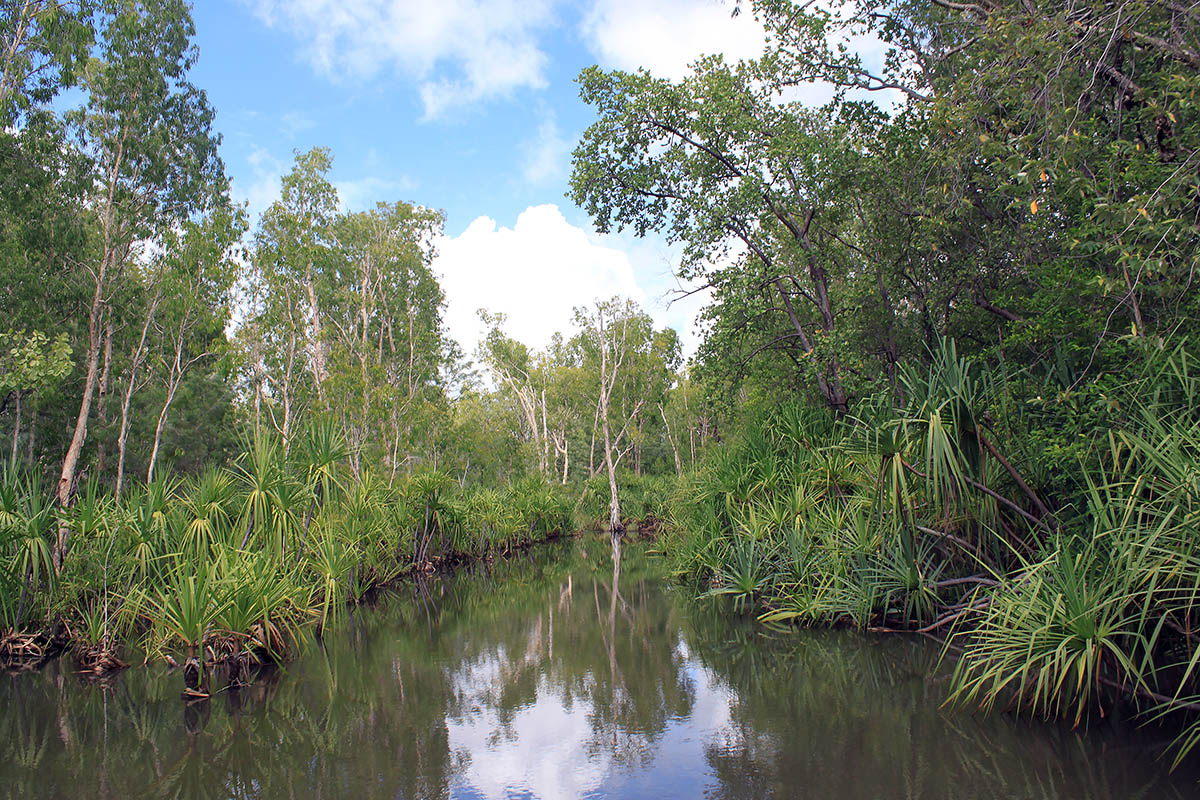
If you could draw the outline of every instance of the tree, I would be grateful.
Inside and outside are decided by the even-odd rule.
[[[88,96],[87,106],[71,115],[79,131],[79,146],[95,165],[95,180],[91,202],[99,221],[99,259],[92,269],[92,296],[88,311],[84,386],[72,437],[64,457],[56,499],[63,506],[70,504],[97,387],[101,382],[101,351],[111,352],[114,308],[111,304],[113,290],[137,244],[170,224],[206,207],[226,189],[223,167],[217,153],[218,137],[211,131],[213,114],[204,93],[186,80],[197,55],[189,43],[194,30],[188,7],[180,0],[115,0],[105,9],[99,58],[90,64],[85,80]],[[55,564],[61,569],[70,530],[62,526],[54,547]]]
[[[311,399],[318,399],[325,372],[326,345],[321,336],[321,299],[328,295],[325,278],[332,275],[334,254],[331,227],[337,211],[337,192],[326,177],[332,162],[328,149],[316,148],[305,153],[297,153],[293,170],[283,177],[280,198],[263,213],[256,232],[250,290],[253,315],[242,331],[253,338],[252,365],[257,425],[264,395],[273,401],[268,408],[269,418],[287,447],[290,442],[297,414]],[[276,417],[275,404],[280,405],[281,418]]]
[[[160,289],[164,298],[159,319],[159,359],[165,368],[164,397],[155,428],[146,475],[147,484],[152,481],[165,427],[170,409],[189,370],[201,360],[214,357],[225,344],[224,332],[231,318],[231,292],[237,268],[235,260],[239,253],[239,243],[246,228],[243,209],[225,207],[217,208],[201,222],[185,222],[180,230],[167,235]]]
[[[786,0],[761,0],[754,5],[775,40],[773,62],[786,83],[820,80],[847,89],[902,91],[907,104],[886,128],[887,179],[871,192],[877,198],[892,194],[888,216],[903,223],[870,232],[879,241],[891,229],[902,258],[924,249],[936,277],[921,282],[917,303],[946,319],[940,334],[970,335],[985,326],[1023,357],[1042,363],[1049,356],[1078,375],[1109,356],[1119,362],[1130,356],[1119,339],[1191,326],[1189,291],[1198,244],[1195,160],[1200,152],[1196,96],[1200,81],[1200,14],[1194,5],[1153,0],[1028,3],[953,3],[913,0],[889,5],[853,0],[803,7]],[[880,41],[887,56],[873,67],[847,41]]]
[[[479,346],[479,358],[491,371],[496,380],[509,391],[518,403],[528,438],[534,450],[539,474],[548,475],[548,454],[549,440],[546,430],[545,407],[545,396],[542,376],[535,368],[533,355],[526,345],[506,335],[502,329],[505,318],[504,314],[491,314],[481,310],[480,317],[490,329]]]
[[[91,0],[68,2],[64,0],[1,0],[0,5],[0,127],[10,126],[21,113],[49,101],[62,89],[73,85],[77,68],[85,60],[93,37]]]
[[[11,463],[16,465],[21,422],[21,406],[23,397],[50,387],[70,371],[70,346],[64,333],[51,340],[42,331],[16,331],[0,334],[0,410],[4,410],[12,400],[14,407],[14,420],[11,453]]]
[[[251,312],[238,331],[257,427],[265,416],[289,445],[298,415],[305,409],[335,417],[350,447],[351,467],[358,474],[364,462],[387,465],[394,477],[399,464],[422,460],[412,451],[420,449],[431,455],[436,451],[434,426],[443,410],[442,374],[453,355],[442,322],[444,296],[430,265],[434,254],[432,244],[441,230],[442,214],[403,202],[379,203],[372,211],[339,214],[337,192],[327,177],[333,161],[326,148],[297,153],[294,169],[282,179],[282,197],[265,212],[259,223],[248,283]]]
[[[373,463],[390,464],[392,475],[401,461],[411,461],[412,450],[434,451],[434,428],[444,400],[442,375],[452,356],[442,319],[445,296],[430,266],[434,255],[432,243],[440,233],[443,219],[439,212],[402,202],[380,203],[371,211],[339,215],[333,225],[339,278],[333,285],[326,313],[330,354],[329,392],[333,394],[351,450],[353,467],[358,473],[363,456]]]
[[[617,466],[627,450],[621,450],[622,444],[628,440],[631,426],[646,401],[646,397],[628,396],[617,390],[637,356],[639,345],[651,340],[652,329],[649,319],[632,301],[615,298],[605,301],[598,301],[592,310],[580,307],[575,310],[575,320],[581,342],[596,365],[594,390],[596,413],[599,423],[604,465],[610,488],[609,529],[615,539],[624,531],[620,508]],[[620,412],[616,420],[612,416],[619,407]]]
[[[864,112],[827,117],[781,98],[787,84],[770,63],[729,66],[717,57],[698,61],[693,75],[675,84],[645,73],[604,72],[593,66],[580,75],[583,99],[596,106],[601,119],[589,127],[575,153],[571,197],[589,212],[600,231],[630,227],[639,235],[658,230],[685,246],[681,275],[719,288],[734,278],[749,274],[755,287],[771,289],[790,328],[779,340],[796,343],[812,366],[809,372],[826,404],[841,414],[849,409],[837,339],[839,302],[836,292],[858,255],[841,238],[847,223],[841,200],[853,186],[864,144],[879,115]]]

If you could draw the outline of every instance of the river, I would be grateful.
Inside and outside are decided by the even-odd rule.
[[[1054,800],[1061,798],[1170,800],[1200,796],[1195,771],[1169,773],[1162,746],[1168,735],[1109,719],[1085,732],[999,713],[979,715],[944,708],[948,673],[930,642],[897,636],[869,637],[846,631],[776,632],[671,590],[645,545],[626,545],[617,585],[607,542],[586,536],[382,593],[284,668],[262,675],[249,689],[215,692],[212,700],[184,705],[181,675],[157,664],[134,667],[101,686],[82,682],[66,657],[35,673],[0,676],[0,798],[460,798],[466,800],[509,798],[768,798]]]

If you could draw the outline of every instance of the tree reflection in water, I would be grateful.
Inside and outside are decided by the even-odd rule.
[[[1195,796],[1195,774],[1167,775],[1165,763],[1153,761],[1152,734],[1112,725],[1084,734],[1001,715],[978,717],[941,710],[945,689],[934,649],[919,641],[839,632],[768,634],[758,625],[709,605],[685,602],[668,589],[643,546],[582,539],[458,574],[403,586],[356,610],[297,662],[199,705],[182,706],[175,681],[161,667],[134,668],[105,687],[82,685],[64,660],[37,674],[5,676],[0,684],[0,797],[465,798],[687,797],[996,798],[1182,798]]]

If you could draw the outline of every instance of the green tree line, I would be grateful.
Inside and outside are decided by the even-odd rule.
[[[490,331],[469,356],[444,328],[445,297],[432,265],[444,218],[438,210],[403,201],[378,202],[370,211],[346,211],[330,178],[333,155],[324,147],[298,152],[274,202],[256,220],[230,198],[212,104],[190,77],[197,58],[190,6],[182,0],[36,0],[0,6],[0,308],[0,436],[5,443],[0,481],[0,663],[34,664],[66,643],[87,670],[110,670],[132,646],[184,660],[188,692],[202,693],[214,657],[239,676],[250,661],[284,657],[308,629],[337,619],[343,606],[399,575],[458,560],[493,556],[593,522],[624,528],[617,476],[630,474],[633,513],[646,517],[663,479],[693,465],[708,436],[698,398],[686,378],[675,331],[657,329],[638,305],[617,297],[577,311],[576,324],[539,353],[505,335],[502,317],[483,312]]]
[[[771,620],[917,631],[944,639],[958,666],[951,697],[971,705],[1009,707],[1083,724],[1128,703],[1151,717],[1178,711],[1194,724],[1179,740],[1181,755],[1195,743],[1200,652],[1193,634],[1200,579],[1196,548],[1196,267],[1200,260],[1200,10],[1193,3],[897,0],[893,2],[757,0],[739,7],[764,23],[768,41],[761,58],[737,63],[704,57],[683,80],[591,67],[580,76],[582,95],[598,115],[575,151],[572,196],[603,229],[658,232],[683,246],[682,275],[712,289],[708,335],[690,371],[727,439],[679,489],[668,548],[680,575],[700,592],[725,596]],[[830,93],[819,109],[797,99],[812,88]]]

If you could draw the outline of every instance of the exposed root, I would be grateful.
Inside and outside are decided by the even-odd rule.
[[[0,669],[19,670],[32,670],[60,653],[65,643],[62,636],[43,633],[26,633],[7,630],[0,633]]]
[[[650,513],[634,524],[639,537],[646,540],[652,540],[656,539],[661,529],[665,525],[665,521]]]
[[[90,645],[78,642],[72,647],[72,654],[75,664],[83,671],[99,677],[126,668],[130,665],[122,661],[117,655],[118,649],[106,642]]]
[[[206,698],[210,696],[205,685],[207,676],[200,659],[193,656],[186,660],[183,667],[183,674],[185,686],[183,698]]]

